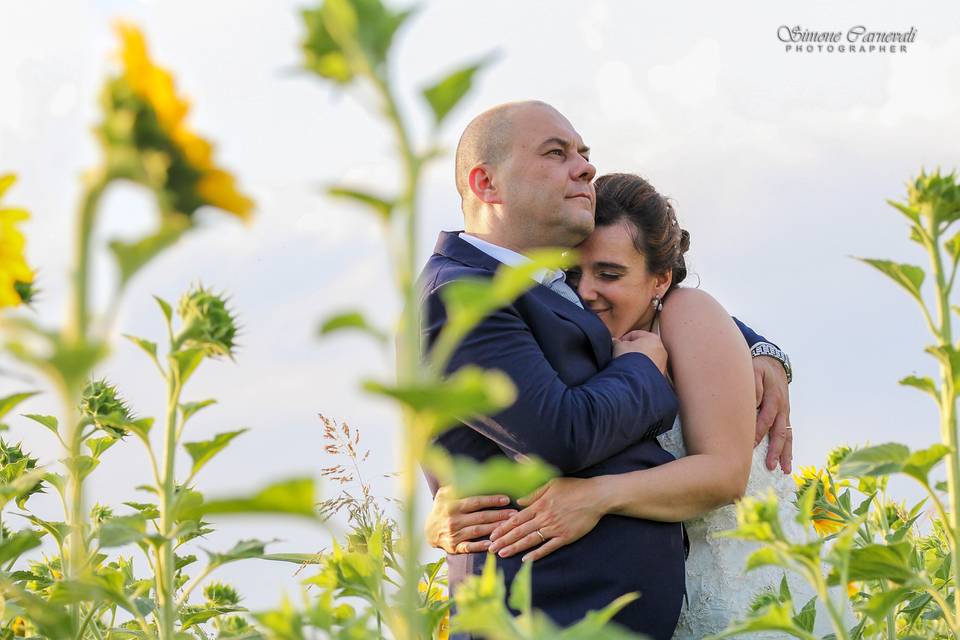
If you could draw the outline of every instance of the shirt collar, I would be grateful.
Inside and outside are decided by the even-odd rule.
[[[496,245],[480,238],[471,235],[462,231],[458,236],[465,241],[491,257],[508,266],[519,266],[530,262],[530,259],[523,255],[510,249]],[[558,281],[565,282],[565,272],[559,269],[554,271],[542,269],[533,274],[533,279],[545,286],[550,287]]]

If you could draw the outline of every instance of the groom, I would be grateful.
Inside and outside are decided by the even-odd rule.
[[[654,438],[671,427],[677,411],[677,397],[663,376],[667,354],[656,336],[644,334],[637,340],[612,341],[604,324],[584,306],[560,274],[544,273],[538,283],[509,306],[492,313],[463,341],[451,361],[450,372],[468,364],[505,371],[517,386],[517,400],[509,409],[448,430],[437,441],[453,454],[485,460],[491,457],[537,455],[567,475],[583,477],[621,473],[656,466],[672,460]],[[420,277],[424,340],[429,348],[447,320],[440,293],[445,284],[464,277],[491,277],[499,264],[522,264],[525,252],[540,247],[575,247],[593,231],[595,199],[592,181],[596,172],[580,136],[561,114],[545,103],[527,102],[497,106],[474,119],[464,132],[457,150],[456,181],[462,200],[465,232],[443,232]],[[608,515],[587,535],[537,562],[533,575],[533,604],[561,625],[570,624],[627,592],[638,591],[642,597],[621,610],[615,621],[658,639],[669,639],[676,624],[684,591],[684,545],[681,525]],[[484,553],[460,553],[448,556],[451,590],[470,573],[481,572]],[[519,555],[497,561],[509,585],[520,567]],[[740,323],[749,345],[763,339]],[[428,474],[431,491],[438,492],[438,482]]]

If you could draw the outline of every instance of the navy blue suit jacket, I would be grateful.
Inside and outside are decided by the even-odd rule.
[[[656,466],[674,459],[654,437],[671,428],[679,406],[673,389],[648,357],[633,353],[613,359],[611,335],[599,318],[538,283],[512,304],[489,315],[467,337],[453,355],[449,372],[467,364],[504,371],[517,386],[517,402],[498,414],[473,420],[440,434],[438,443],[454,454],[482,460],[495,456],[537,455],[569,476],[582,477],[622,473]],[[685,589],[682,525],[608,514],[588,535],[536,562],[532,573],[533,604],[561,625],[569,625],[627,592],[640,592],[640,598],[623,609],[614,619],[622,625],[658,639],[669,639],[675,627]],[[459,238],[457,232],[441,232],[434,252],[419,276],[424,342],[428,349],[447,320],[439,292],[445,284],[466,277],[491,277],[501,263]],[[448,554],[451,591],[469,574],[479,574],[486,554]],[[498,561],[509,586],[520,567],[520,555]],[[738,322],[750,345],[763,338]],[[426,473],[432,492],[437,493],[437,480]]]

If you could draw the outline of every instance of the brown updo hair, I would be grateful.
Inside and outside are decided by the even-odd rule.
[[[679,226],[674,209],[669,200],[657,192],[655,188],[643,178],[637,175],[621,173],[614,173],[601,176],[595,180],[596,198],[595,227],[605,227],[624,221],[629,222],[635,230],[633,241],[636,250],[645,257],[648,272],[658,275],[671,272],[672,279],[669,291],[685,279],[687,272],[684,256],[690,245],[690,233]]]

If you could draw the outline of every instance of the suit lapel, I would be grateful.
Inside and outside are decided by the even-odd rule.
[[[575,324],[583,331],[590,343],[599,367],[605,366],[612,359],[612,342],[610,334],[603,322],[590,310],[579,307],[543,285],[535,285],[528,293],[541,301],[558,315]]]
[[[573,323],[581,329],[590,343],[599,367],[605,366],[612,359],[612,342],[609,332],[604,324],[593,312],[578,306],[543,285],[537,284],[526,295],[532,295],[560,316]],[[453,232],[440,232],[434,252],[468,265],[488,270],[493,272],[502,264],[498,261],[460,238],[458,230]]]

